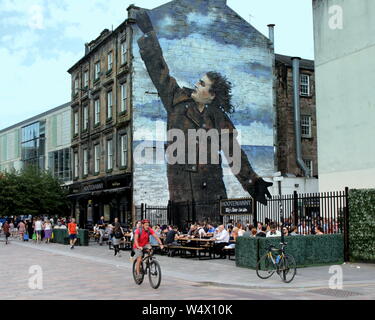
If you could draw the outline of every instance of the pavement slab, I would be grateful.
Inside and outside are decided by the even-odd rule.
[[[158,290],[151,289],[147,277],[141,286],[135,284],[131,273],[132,265],[130,258],[130,251],[123,251],[121,257],[113,257],[114,252],[106,246],[101,246],[91,242],[89,247],[76,247],[72,251],[69,246],[57,244],[36,244],[32,242],[23,242],[13,239],[9,245],[0,241],[0,300],[68,300],[72,299],[85,300],[254,300],[266,300],[270,299],[281,300],[375,300],[375,264],[343,264],[339,266],[343,276],[343,290],[333,290],[329,288],[329,280],[334,275],[330,272],[330,266],[304,268],[298,269],[297,274],[292,283],[286,285],[276,274],[267,280],[259,279],[254,270],[236,267],[235,262],[227,259],[200,260],[189,258],[171,257],[156,255],[162,269],[162,284]],[[34,276],[29,271],[30,266],[40,266],[43,273],[43,290],[33,290],[29,288],[29,279]]]

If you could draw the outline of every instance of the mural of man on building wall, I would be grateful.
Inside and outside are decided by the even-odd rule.
[[[149,75],[167,112],[167,122],[168,130],[180,129],[187,141],[184,156],[186,163],[168,164],[167,171],[170,199],[175,202],[192,201],[215,201],[221,198],[228,198],[223,180],[223,171],[220,158],[219,163],[210,162],[206,163],[188,163],[188,144],[192,142],[188,135],[189,130],[202,130],[209,131],[215,128],[219,133],[220,137],[224,136],[224,132],[228,132],[230,142],[228,151],[220,148],[228,160],[236,156],[234,152],[234,145],[238,144],[234,133],[236,129],[227,114],[233,112],[234,108],[231,103],[231,84],[226,78],[218,72],[208,72],[195,84],[195,89],[181,88],[170,74],[161,49],[157,36],[147,12],[141,8],[137,14],[136,20],[140,29],[144,34],[138,41],[141,56],[146,66]],[[240,149],[239,155],[240,165],[238,172],[232,170],[245,191],[258,201],[265,205],[268,203],[266,197],[271,197],[268,187],[273,184],[263,180],[253,169],[244,151]],[[215,158],[211,151],[210,142],[207,146],[208,159]],[[194,68],[193,63],[186,68]],[[198,159],[200,150],[198,146]]]

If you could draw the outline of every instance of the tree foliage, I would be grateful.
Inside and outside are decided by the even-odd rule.
[[[35,168],[30,166],[18,173],[14,172],[7,172],[0,175],[0,216],[29,215],[66,215],[68,212],[68,203],[66,199],[67,194],[61,187],[59,181],[48,172],[41,171]]]

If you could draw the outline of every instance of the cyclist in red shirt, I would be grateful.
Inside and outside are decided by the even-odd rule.
[[[153,230],[150,226],[150,221],[148,220],[143,220],[141,221],[142,225],[141,228],[136,229],[134,235],[134,243],[133,250],[135,253],[134,258],[137,259],[136,265],[136,269],[137,277],[140,277],[140,265],[142,260],[143,254],[143,249],[147,249],[148,250],[152,249],[151,245],[149,243],[149,237],[150,235],[154,237],[158,242],[162,250],[164,247],[160,239]]]

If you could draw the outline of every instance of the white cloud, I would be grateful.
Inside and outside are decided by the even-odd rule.
[[[38,5],[32,5],[29,9],[29,19],[28,24],[31,29],[39,29],[39,30],[44,28],[44,17],[43,12],[44,8],[42,6]]]

